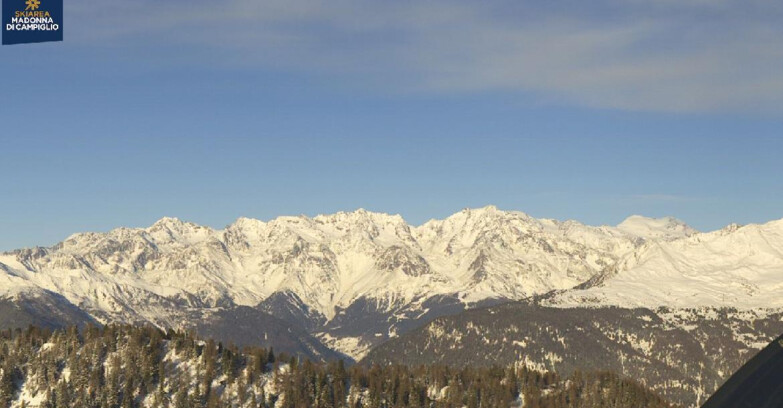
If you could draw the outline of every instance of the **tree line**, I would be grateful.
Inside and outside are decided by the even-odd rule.
[[[523,406],[529,408],[668,408],[673,406],[638,383],[607,372],[577,372],[565,379],[552,372],[539,372],[520,365],[501,367],[451,367],[444,365],[347,365],[342,361],[318,362],[260,347],[238,347],[198,338],[193,332],[121,325],[108,325],[101,327],[71,328],[53,331],[32,327],[0,332],[0,407],[41,408],[79,407],[92,408],[230,408],[327,408],[466,407],[470,408]],[[492,350],[475,350],[488,353]]]

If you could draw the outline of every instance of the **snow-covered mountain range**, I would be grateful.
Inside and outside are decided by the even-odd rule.
[[[533,218],[521,212],[505,211],[490,206],[478,209],[466,209],[447,218],[412,227],[399,216],[360,210],[313,217],[282,217],[266,222],[242,217],[222,231],[166,217],[147,228],[120,228],[104,233],[78,233],[52,247],[24,249],[0,254],[0,296],[6,299],[28,299],[39,294],[58,294],[99,321],[148,322],[161,326],[181,327],[187,313],[249,306],[312,332],[329,346],[359,358],[375,344],[398,334],[419,320],[483,304],[550,294],[545,303],[562,307],[587,304],[655,307],[665,305],[689,307],[729,305],[740,308],[783,308],[783,261],[783,221],[741,227],[733,225],[714,232],[700,233],[674,218],[652,219],[634,215],[617,226],[589,226],[576,222]]]
[[[674,240],[650,240],[635,251],[620,259],[613,274],[607,277],[602,284],[578,291],[569,291],[556,297],[552,303],[558,305],[608,304],[629,307],[646,307],[665,306],[685,308],[694,308],[706,306],[746,309],[766,308],[775,309],[783,308],[783,219],[760,225],[730,225],[720,230],[708,233],[690,234],[686,237]]]

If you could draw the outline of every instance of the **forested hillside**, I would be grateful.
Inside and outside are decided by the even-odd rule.
[[[402,335],[375,348],[362,360],[361,364],[445,364],[457,367],[475,367],[521,363],[534,369],[552,371],[567,377],[576,370],[613,372],[643,382],[645,386],[673,402],[690,407],[698,407],[735,371],[763,347],[783,331],[783,317],[778,311],[754,312],[731,309],[695,309],[689,310],[660,308],[656,310],[616,308],[554,308],[522,303],[509,303],[500,306],[474,310],[452,316],[442,317],[423,327]]]
[[[522,367],[451,368],[440,365],[419,366],[381,365],[346,367],[343,362],[317,363],[276,353],[271,349],[248,347],[241,349],[209,340],[205,341],[188,332],[165,332],[157,329],[110,325],[103,328],[89,326],[81,332],[74,327],[67,330],[51,331],[32,327],[25,330],[4,331],[0,335],[0,407],[93,407],[97,408],[172,407],[233,407],[501,407],[505,406],[590,408],[605,407],[663,408],[671,405],[636,383],[605,372],[586,373],[578,372],[566,380],[553,373],[538,372]]]

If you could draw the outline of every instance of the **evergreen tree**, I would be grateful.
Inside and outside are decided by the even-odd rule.
[[[37,391],[43,408],[77,407],[94,408],[136,408],[143,404],[157,408],[292,407],[338,408],[345,407],[509,407],[522,393],[526,407],[551,408],[670,408],[670,404],[638,384],[609,372],[574,373],[568,378],[562,378],[555,373],[541,373],[522,367],[474,367],[456,368],[438,365],[411,367],[402,365],[370,366],[355,365],[347,369],[342,361],[321,363],[251,347],[241,351],[235,346],[200,340],[191,332],[172,331],[163,332],[153,328],[109,325],[105,327],[88,327],[81,333],[73,329],[51,332],[34,328],[1,332],[0,340],[0,407],[23,406],[19,391],[23,383],[27,394]],[[270,374],[265,371],[271,359],[273,370]],[[62,375],[66,367],[70,375]]]

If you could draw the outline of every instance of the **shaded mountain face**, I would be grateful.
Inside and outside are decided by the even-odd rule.
[[[523,365],[536,370],[549,370],[566,376],[577,370],[607,370],[635,379],[669,400],[687,406],[699,406],[732,373],[772,338],[783,332],[783,312],[740,311],[735,309],[627,309],[614,307],[598,308],[555,308],[519,303],[508,303],[500,306],[474,310],[457,315],[439,318],[428,324],[374,348],[359,362],[366,365],[399,362],[412,365],[439,363],[458,366],[484,366],[511,364]]]
[[[88,324],[97,325],[97,320],[71,303],[61,295],[43,290],[28,290],[0,300],[0,330],[9,329],[25,328],[32,326],[49,329],[61,329],[72,326],[83,327]]]
[[[303,302],[296,293],[289,291],[282,291],[274,293],[257,305],[257,309],[276,317],[293,325],[298,326],[309,332],[316,330],[326,323],[326,317],[318,311],[313,309]]]
[[[732,408],[744,406],[758,408],[774,408],[783,406],[783,335],[774,340],[728,379],[709,399],[701,408]]]
[[[185,308],[169,313],[181,322],[179,329],[190,329],[201,336],[237,346],[253,346],[273,347],[278,351],[307,358],[314,361],[326,361],[350,358],[325,346],[320,341],[298,326],[279,319],[258,309],[245,306],[233,306],[229,307],[199,308]],[[74,326],[83,328],[87,325],[100,326],[100,322],[61,295],[42,290],[28,290],[0,300],[0,330],[11,329],[26,329],[30,326],[49,329],[63,329]]]
[[[303,329],[254,308],[243,306],[236,307],[194,311],[186,317],[187,325],[195,330],[200,336],[239,346],[258,346],[270,348],[293,355],[299,355],[314,361],[329,361],[350,358],[327,347]]]
[[[480,307],[507,302],[507,299],[486,299],[474,304],[463,303],[456,295],[437,295],[432,297],[417,300],[412,304],[400,303],[394,306],[378,303],[377,299],[361,298],[354,302],[347,309],[340,309],[333,319],[328,322],[316,335],[327,345],[337,350],[350,350],[352,357],[363,356],[374,347],[420,326],[438,317],[457,314],[474,307]]]

